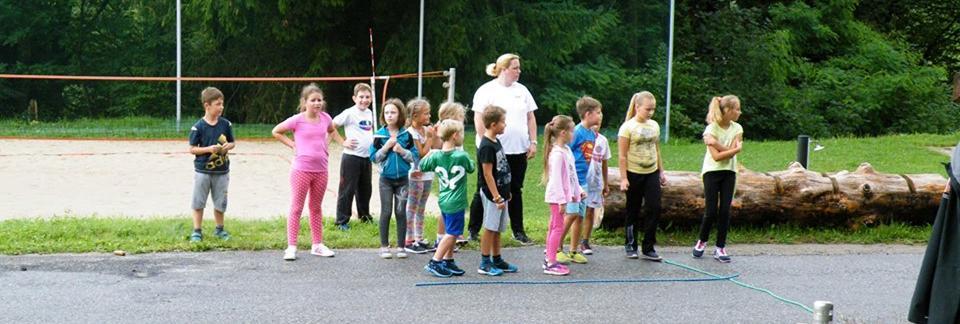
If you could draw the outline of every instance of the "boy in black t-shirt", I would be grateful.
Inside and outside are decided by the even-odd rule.
[[[224,214],[227,204],[227,190],[229,183],[229,160],[227,153],[235,147],[235,142],[230,121],[221,116],[224,109],[224,97],[221,91],[212,87],[208,87],[201,92],[201,99],[205,112],[204,117],[196,122],[191,129],[189,137],[190,153],[195,155],[194,165],[195,169],[195,178],[192,202],[194,229],[190,236],[190,242],[199,242],[203,238],[201,228],[204,209],[208,195],[213,197],[216,227],[215,236],[227,241],[230,237],[224,229]]]
[[[511,273],[519,271],[517,267],[503,260],[500,254],[501,248],[501,234],[506,228],[508,222],[509,214],[506,203],[510,198],[510,188],[511,176],[510,169],[505,153],[496,135],[503,134],[505,126],[505,112],[503,108],[491,105],[485,108],[482,117],[485,128],[485,132],[477,151],[477,158],[482,170],[479,174],[479,180],[483,205],[483,226],[484,230],[481,239],[481,260],[478,273],[494,276],[500,275],[506,272]]]

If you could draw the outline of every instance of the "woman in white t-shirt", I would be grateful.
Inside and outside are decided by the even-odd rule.
[[[507,204],[514,238],[525,246],[533,243],[526,235],[523,224],[522,189],[527,166],[527,161],[535,156],[537,144],[537,129],[534,111],[538,108],[529,90],[518,82],[521,72],[519,55],[507,53],[500,56],[497,60],[486,67],[486,74],[496,78],[479,87],[474,96],[472,109],[474,113],[477,141],[479,145],[481,135],[485,130],[482,120],[482,114],[486,107],[492,105],[502,107],[506,112],[506,128],[503,134],[498,137],[506,155],[511,172],[511,198]],[[471,208],[469,229],[472,237],[476,239],[482,222],[482,210],[481,197],[478,193],[474,198]]]

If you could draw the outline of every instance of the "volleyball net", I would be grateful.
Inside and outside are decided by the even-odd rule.
[[[164,120],[163,125],[153,125],[154,128],[170,127],[180,133],[184,114],[190,121],[198,114],[202,115],[202,109],[195,99],[177,103],[176,87],[183,83],[181,98],[196,98],[199,90],[207,86],[216,86],[224,92],[228,102],[228,110],[224,115],[245,120],[250,124],[281,120],[295,111],[300,87],[307,83],[318,83],[327,93],[327,100],[338,109],[352,105],[346,94],[352,91],[353,83],[368,82],[374,89],[371,107],[376,115],[380,104],[391,96],[391,91],[395,90],[393,96],[405,99],[416,97],[416,85],[409,81],[422,77],[425,93],[432,95],[431,102],[454,101],[456,69],[451,68],[447,70],[367,76],[265,77],[195,77],[76,75],[0,74],[0,82],[6,82],[8,87],[27,89],[45,84],[56,83],[63,101],[57,109],[37,105],[37,100],[31,98],[25,108],[17,108],[15,116],[8,114],[0,119],[37,120],[89,119],[94,120],[108,117],[150,116]],[[130,97],[125,112],[104,113],[104,104],[99,104],[105,97]],[[103,137],[110,137],[119,133],[144,131],[150,125],[134,126],[125,131],[114,126],[105,126]],[[230,98],[245,96],[241,107],[232,106]],[[71,137],[59,130],[44,130],[50,132],[50,137]],[[42,97],[42,91],[34,91],[30,96]],[[277,109],[252,109],[266,105]]]

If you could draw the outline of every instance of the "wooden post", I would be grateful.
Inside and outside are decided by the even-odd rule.
[[[953,82],[953,96],[952,98],[954,102],[956,102],[960,103],[960,72],[956,72],[954,75]]]

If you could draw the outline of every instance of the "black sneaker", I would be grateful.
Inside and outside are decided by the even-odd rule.
[[[414,242],[404,247],[404,251],[415,254],[422,254],[427,253],[427,252],[426,248],[422,246],[419,242]]]
[[[662,259],[655,251],[651,250],[652,251],[647,251],[642,253],[643,257],[643,259],[651,261],[660,262],[662,261]]]
[[[704,253],[705,248],[707,243],[699,240],[695,243],[695,245],[692,251],[692,256],[695,258],[701,258]]]
[[[534,242],[528,238],[526,234],[521,232],[514,235],[515,240],[519,242],[520,244],[524,246],[528,246],[534,244]]]
[[[437,247],[437,244],[430,245],[427,241],[422,241],[414,243],[425,249],[426,252],[435,252]]]
[[[478,242],[480,241],[480,234],[477,232],[470,232],[469,236],[469,240],[471,241]]]
[[[638,259],[638,252],[635,250],[627,250],[626,253],[626,258],[631,259]]]
[[[442,260],[441,262],[430,260],[428,264],[424,266],[424,271],[436,277],[444,278],[451,277],[453,274],[444,266]]]
[[[458,267],[456,264],[454,260],[442,260],[445,269],[449,271],[453,276],[461,276],[465,274],[465,271]]]
[[[368,215],[364,215],[366,216],[358,216],[358,219],[363,223],[372,223],[373,221],[373,220],[372,216]]]

